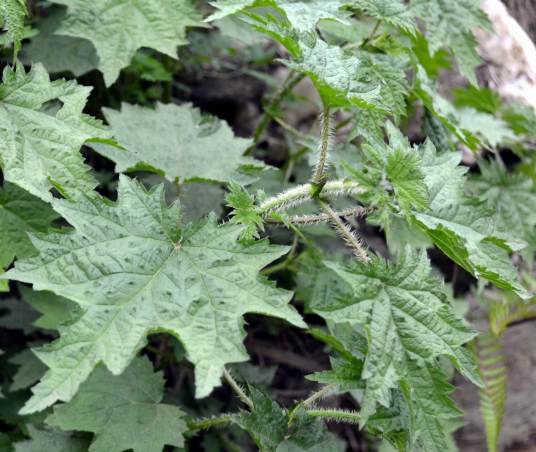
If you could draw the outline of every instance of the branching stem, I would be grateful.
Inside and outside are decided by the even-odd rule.
[[[304,407],[305,408],[312,405],[317,401],[327,397],[336,389],[336,385],[326,385],[319,390],[310,395],[307,399],[304,400],[299,403],[290,411],[289,416],[288,425],[291,425],[295,417],[297,412],[300,407]]]
[[[270,224],[284,225],[291,224],[297,226],[309,226],[328,222],[332,219],[328,214],[324,213],[319,214],[303,215],[298,215],[290,217],[288,223],[278,219],[273,218],[269,218],[265,221]],[[355,208],[351,208],[336,212],[337,216],[344,218],[363,216],[367,211],[367,209],[363,207],[359,207]]]
[[[298,186],[281,193],[262,202],[259,207],[259,214],[265,215],[271,212],[286,210],[292,207],[305,203],[314,199],[315,188],[314,184],[309,183]],[[323,188],[322,195],[330,198],[348,195],[348,196],[363,193],[363,189],[358,183],[342,180],[327,182]]]
[[[224,368],[223,375],[226,381],[231,387],[238,396],[242,402],[246,404],[251,411],[255,410],[253,402],[246,394],[244,390],[233,377],[230,372]]]

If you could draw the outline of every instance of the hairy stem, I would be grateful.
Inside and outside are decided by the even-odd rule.
[[[310,416],[324,419],[328,421],[343,422],[355,424],[359,424],[360,420],[360,416],[358,412],[338,409],[333,409],[320,408],[307,410],[306,409],[306,413]]]
[[[309,226],[328,222],[332,219],[328,214],[324,213],[318,214],[292,216],[287,222],[273,218],[269,218],[265,221],[270,224],[286,225],[289,223],[296,226]],[[351,208],[336,212],[336,215],[342,218],[356,217],[364,215],[367,211],[367,209],[363,207],[359,207],[355,208]]]
[[[264,215],[276,211],[286,210],[292,207],[305,203],[314,199],[315,185],[310,183],[298,186],[281,193],[262,202],[259,207],[259,214]],[[363,189],[358,183],[342,180],[339,180],[326,183],[321,194],[329,198],[342,196],[346,195],[350,196],[356,194],[363,193]]]
[[[360,238],[358,237],[356,232],[352,230],[350,226],[343,222],[341,219],[328,203],[320,200],[319,203],[322,208],[330,218],[330,222],[332,226],[349,248],[351,248],[355,256],[362,261],[368,263],[370,260]]]
[[[234,415],[228,414],[230,415],[223,415],[202,419],[193,422],[189,422],[188,425],[189,429],[193,431],[205,430],[210,428],[215,427],[226,425],[232,422]]]
[[[325,179],[329,153],[331,146],[332,137],[331,122],[331,113],[329,107],[325,107],[321,117],[321,127],[320,152],[319,159],[315,167],[311,180],[312,183],[316,185],[321,185]]]
[[[289,415],[288,425],[291,425],[295,417],[297,412],[300,407],[307,407],[313,405],[317,401],[327,397],[336,389],[336,385],[326,385],[319,390],[315,392],[310,396],[306,399],[297,404],[290,412]]]
[[[231,387],[238,396],[242,402],[246,404],[252,412],[254,409],[254,405],[252,401],[246,394],[244,390],[236,381],[228,370],[224,369],[223,375],[226,381]]]
[[[377,20],[374,27],[373,28],[370,33],[363,41],[359,46],[361,48],[368,44],[374,37],[379,28],[381,24],[381,20]]]

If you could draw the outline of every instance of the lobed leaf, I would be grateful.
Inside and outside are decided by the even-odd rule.
[[[55,208],[76,230],[35,236],[32,241],[40,253],[36,257],[20,261],[4,277],[34,284],[35,290],[50,290],[77,303],[83,310],[77,319],[60,328],[60,339],[36,351],[37,355],[49,368],[42,381],[33,389],[34,395],[23,409],[25,413],[40,411],[58,400],[69,401],[98,363],[103,362],[114,375],[123,373],[151,332],[164,331],[174,335],[184,344],[188,358],[196,367],[196,395],[203,398],[219,383],[225,363],[245,361],[248,357],[242,342],[244,335],[242,315],[251,312],[283,318],[297,326],[305,326],[300,316],[288,303],[292,293],[276,288],[258,275],[258,271],[287,252],[285,247],[270,246],[265,242],[241,244],[236,241],[243,228],[233,225],[217,226],[214,217],[184,228],[180,226],[180,208],[176,205],[166,207],[161,186],[147,192],[136,182],[121,175],[117,203],[98,197],[83,196],[77,202],[62,200],[54,201]]]

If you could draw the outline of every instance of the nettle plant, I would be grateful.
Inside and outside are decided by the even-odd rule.
[[[336,423],[347,423],[374,447],[384,450],[442,452],[455,449],[452,433],[459,427],[462,414],[450,397],[454,369],[479,387],[490,450],[497,449],[506,395],[506,378],[500,338],[509,323],[535,315],[531,301],[536,201],[533,142],[536,119],[530,108],[501,100],[492,90],[479,87],[474,69],[481,64],[472,30],[491,27],[477,0],[223,0],[194,5],[187,0],[60,0],[27,4],[22,0],[1,0],[6,62],[0,87],[0,164],[4,180],[0,193],[0,262],[3,291],[1,327],[12,331],[4,343],[4,398],[0,401],[5,451],[159,451],[171,446],[193,450],[247,450],[248,435],[261,451],[342,451],[349,447]],[[276,87],[268,96],[252,139],[238,138],[225,122],[175,98],[173,79],[183,72],[209,69],[227,73],[246,71]],[[269,388],[273,370],[247,364],[245,320],[247,313],[276,318],[282,321],[256,320],[277,348],[277,333],[290,328],[327,348],[330,368],[303,376],[305,388],[318,384],[312,394],[285,406],[277,403]],[[479,282],[475,294],[489,314],[489,330],[480,336],[463,317],[464,307],[431,264],[426,250],[435,247]],[[277,125],[288,142],[288,157],[280,169],[263,162],[262,139]],[[286,109],[314,102],[319,105],[318,125],[305,132],[285,120]],[[455,68],[466,78],[466,86],[441,95],[437,86],[441,71]],[[318,99],[303,99],[295,89],[306,78],[318,93]],[[96,79],[97,90],[49,73]],[[286,68],[286,80],[278,85],[267,71],[268,65]],[[407,137],[410,123],[419,128],[420,144],[412,144]],[[238,397],[226,400],[220,388],[223,379]],[[102,170],[113,161],[119,181]],[[377,238],[372,244],[360,237],[360,228]],[[96,68],[103,76],[92,78],[86,74]]]

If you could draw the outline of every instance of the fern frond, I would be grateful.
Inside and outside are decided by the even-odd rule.
[[[531,319],[536,317],[536,302],[532,301],[528,303],[518,299],[514,300],[502,301],[493,301],[490,306],[489,315],[489,321],[490,329],[494,335],[499,336],[504,332],[509,325],[513,323]]]
[[[507,373],[502,338],[491,333],[486,333],[478,338],[475,342],[475,352],[484,385],[479,391],[481,411],[485,426],[487,440],[488,452],[497,452],[505,410],[505,406],[507,394]]]

